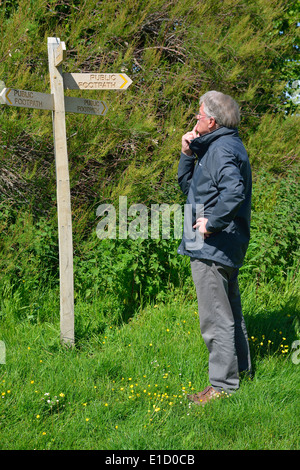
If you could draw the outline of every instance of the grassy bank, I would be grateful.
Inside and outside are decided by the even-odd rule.
[[[104,326],[97,312],[104,298],[96,298],[88,302],[78,300],[76,309],[77,321],[83,306],[101,327],[81,329],[81,336],[74,350],[66,350],[59,344],[59,323],[57,317],[43,322],[27,319],[16,321],[12,305],[7,304],[6,316],[0,327],[0,337],[6,346],[6,364],[0,364],[0,449],[153,449],[299,449],[299,366],[291,346],[299,335],[299,304],[295,285],[287,284],[281,292],[272,290],[272,286],[244,286],[243,301],[255,374],[252,381],[242,380],[240,390],[232,397],[220,400],[201,408],[190,404],[185,395],[192,390],[200,390],[208,384],[207,363],[207,352],[200,334],[196,303],[192,289],[189,295],[175,291],[163,302],[143,308],[128,322],[120,324],[113,322]],[[50,291],[44,295],[50,311],[55,293]]]

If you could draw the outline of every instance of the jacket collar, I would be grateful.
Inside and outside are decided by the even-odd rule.
[[[219,127],[219,128],[211,132],[196,138],[196,139],[192,140],[189,146],[192,151],[199,157],[202,157],[207,150],[210,144],[222,136],[238,136],[238,132],[237,128],[232,129],[225,127]]]

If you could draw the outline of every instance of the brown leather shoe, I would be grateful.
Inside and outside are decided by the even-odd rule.
[[[221,393],[216,391],[212,386],[208,386],[201,392],[191,395],[187,395],[187,398],[191,401],[198,405],[204,405],[209,401],[218,397],[222,396],[222,394]]]

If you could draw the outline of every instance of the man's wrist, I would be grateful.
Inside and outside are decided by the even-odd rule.
[[[187,150],[183,150],[182,148],[181,153],[183,154],[190,157],[193,156],[193,152],[189,149]]]

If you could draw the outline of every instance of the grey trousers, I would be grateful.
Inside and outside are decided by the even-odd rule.
[[[196,288],[201,334],[209,352],[209,379],[212,386],[218,391],[225,391],[230,392],[239,388],[239,373],[243,371],[251,373],[251,363],[247,331],[242,311],[238,280],[238,269],[226,266],[207,260],[202,260],[191,258],[191,267],[193,279]]]

